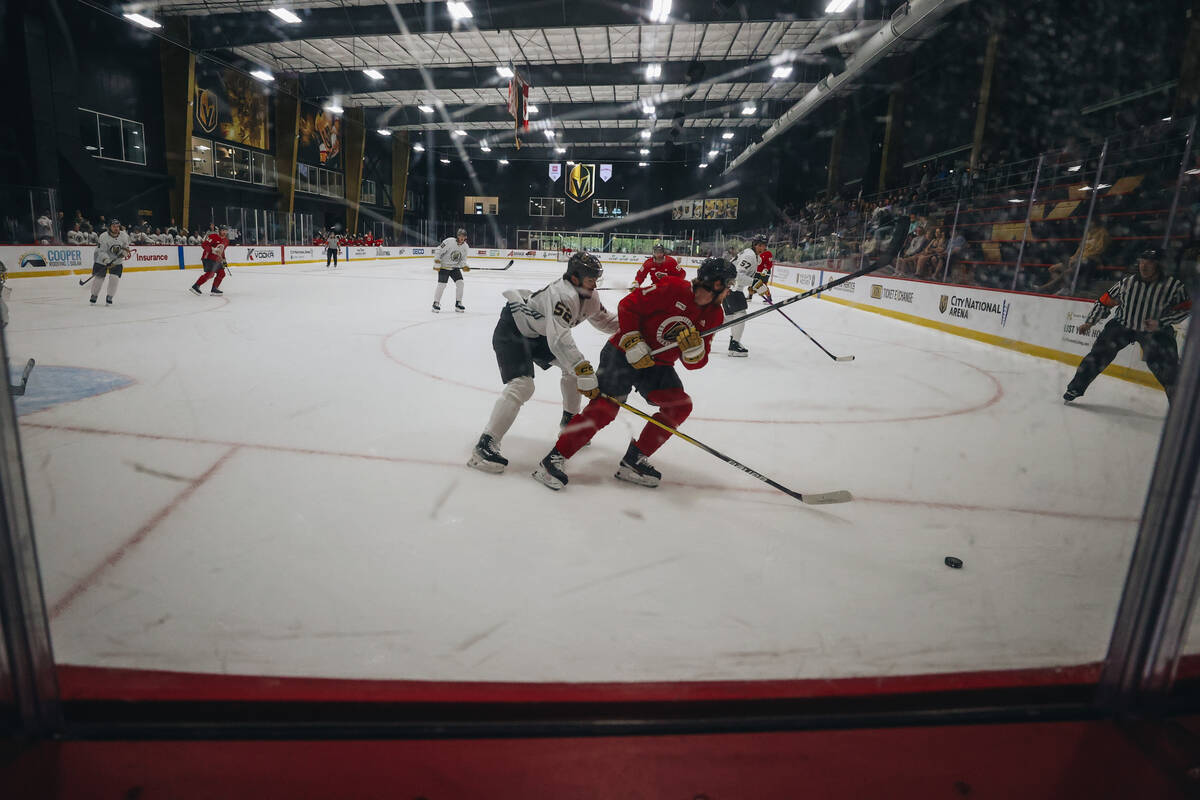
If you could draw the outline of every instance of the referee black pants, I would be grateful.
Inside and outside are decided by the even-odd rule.
[[[1082,395],[1091,383],[1113,360],[1119,351],[1135,341],[1142,346],[1147,366],[1171,398],[1179,369],[1179,358],[1173,329],[1169,328],[1154,332],[1134,331],[1113,319],[1105,326],[1091,350],[1084,358],[1067,389]]]

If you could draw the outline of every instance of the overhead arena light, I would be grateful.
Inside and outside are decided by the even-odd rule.
[[[741,111],[742,115],[753,115],[756,111],[756,107],[752,104],[748,104],[743,107]]]
[[[556,147],[554,152],[561,154],[566,152],[566,148],[564,147]]]
[[[853,2],[853,0],[830,0],[825,9],[825,13],[830,14],[837,14],[845,12]]]
[[[650,139],[653,133],[649,130],[642,130],[640,134],[642,139]]]
[[[645,75],[648,80],[652,80],[661,77],[661,64],[648,64],[645,69]]]
[[[426,105],[417,105],[420,112],[427,113],[434,113],[434,108],[430,106]]]
[[[773,71],[772,78],[779,79],[788,78],[794,69],[790,66],[778,66]]]
[[[664,23],[668,21],[672,5],[672,0],[653,0],[649,16],[651,22]]]
[[[1082,167],[1081,163],[1080,165],[1075,165],[1067,169],[1067,171],[1072,173],[1080,171]]]
[[[1168,116],[1163,118],[1160,120],[1164,122],[1169,122],[1173,120],[1173,116]]]
[[[544,135],[547,139],[553,139],[556,135],[555,131],[547,129],[543,131]]]
[[[467,132],[465,130],[457,129],[452,132],[452,136],[459,137],[466,136]]]
[[[1185,174],[1190,175],[1200,175],[1200,168],[1195,168],[1186,171]]]
[[[289,9],[285,8],[272,8],[268,10],[278,18],[285,22],[295,24],[301,22],[301,18]]]
[[[576,162],[569,160],[565,162],[567,166],[575,166]]]
[[[340,114],[344,113],[344,108],[340,104],[335,101],[331,101],[330,103],[323,107],[323,110],[336,114]]]
[[[250,73],[251,76],[263,82],[270,82],[274,81],[273,75],[269,72],[260,69],[258,70],[252,70]]]
[[[703,162],[698,165],[701,169],[707,168],[708,164]]]
[[[655,105],[647,103],[643,103],[641,108],[642,112],[648,115],[654,115],[656,110]]]
[[[491,152],[491,148],[485,143],[480,146],[481,151],[486,153]]]
[[[449,164],[451,163],[450,159],[444,158],[440,158],[442,159],[439,159],[442,164]]]
[[[377,130],[377,134],[384,136],[390,136],[393,134],[389,129],[383,128]]]
[[[412,145],[412,150],[416,152],[424,152],[425,148],[422,144],[416,143]]]
[[[496,70],[499,76],[503,78],[512,78],[514,73],[511,69],[505,66],[497,66]]]
[[[1008,202],[1014,204],[1019,204],[1024,202],[1024,200],[1019,198],[1012,198],[1008,200]]]
[[[509,161],[506,159],[501,159],[497,162],[502,165],[508,165]]]
[[[642,155],[648,155],[650,154],[650,150],[645,148],[639,150],[639,154]]]
[[[648,166],[648,163],[646,162],[639,162],[638,165],[640,167],[644,167]]]
[[[154,20],[137,13],[125,13],[123,16],[127,19],[147,29],[155,29],[160,28],[163,26]]]
[[[730,140],[734,138],[735,134],[732,132],[727,131],[722,134],[722,138],[726,140]]]
[[[375,69],[371,68],[366,68],[362,70],[362,71],[366,76],[374,80],[381,80],[385,77],[381,72]]]
[[[527,106],[526,110],[527,114],[531,114],[538,113],[539,110],[537,106],[532,104]]]
[[[465,2],[458,2],[451,0],[447,2],[447,9],[453,19],[457,20],[470,18],[474,16]]]
[[[709,158],[713,158],[719,155],[719,150],[715,149],[708,151]]]

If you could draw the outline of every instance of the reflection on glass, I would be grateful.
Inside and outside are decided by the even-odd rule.
[[[126,120],[122,120],[122,128],[125,160],[132,163],[145,165],[147,156],[145,139],[142,124]]]
[[[120,119],[104,115],[98,115],[99,127],[100,149],[99,155],[104,158],[119,160],[124,160],[124,152],[122,126]]]
[[[214,151],[212,142],[198,137],[193,137],[191,151],[191,168],[193,173],[209,176],[214,176]]]

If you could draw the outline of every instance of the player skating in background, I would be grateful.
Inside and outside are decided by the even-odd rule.
[[[112,219],[103,233],[99,236],[95,252],[91,279],[92,283],[90,303],[96,303],[106,276],[108,277],[108,288],[106,294],[106,303],[112,305],[123,270],[123,260],[131,255],[131,240],[128,232],[121,229],[120,222],[116,219]]]
[[[757,293],[763,297],[763,302],[768,305],[772,303],[769,284],[773,267],[773,253],[764,247],[763,251],[759,255],[760,261],[756,281],[751,285],[750,292],[751,296]]]
[[[737,273],[736,283],[724,302],[724,309],[727,319],[731,321],[745,315],[748,307],[748,299],[742,290],[748,290],[757,283],[762,285],[758,278],[761,261],[761,255],[767,248],[766,236],[756,235],[752,240],[751,245],[743,250],[733,262]],[[730,328],[731,334],[728,349],[729,356],[740,357],[748,357],[748,351],[741,343],[742,335],[744,331],[744,323],[737,323]]]
[[[499,452],[500,442],[515,420],[521,408],[534,394],[534,364],[546,370],[555,365],[562,371],[560,382],[564,409],[560,425],[565,427],[580,410],[582,395],[593,399],[599,392],[598,381],[592,366],[573,341],[572,329],[586,320],[594,327],[610,335],[618,330],[618,319],[605,308],[594,291],[603,273],[602,265],[594,255],[582,251],[572,254],[563,277],[532,294],[527,290],[507,290],[504,295],[508,302],[493,333],[492,342],[504,387],[467,465],[489,472],[501,473],[508,462]]]
[[[440,301],[448,281],[454,280],[456,297],[455,310],[460,313],[466,310],[462,302],[464,287],[462,272],[469,271],[466,261],[468,246],[466,241],[467,233],[465,229],[459,228],[455,237],[447,237],[434,251],[434,261],[438,267],[437,286],[432,307],[433,312],[439,312],[441,308]]]
[[[215,276],[210,294],[219,296],[223,294],[219,287],[226,274],[226,249],[229,245],[228,226],[223,224],[219,227],[217,231],[206,235],[202,242],[202,259],[203,273],[197,281],[190,287],[190,291],[197,295],[202,295],[201,286]]]
[[[686,278],[686,273],[679,265],[676,259],[666,253],[665,248],[660,244],[654,244],[651,258],[646,259],[637,273],[630,289],[638,289],[648,276],[652,283],[657,283],[669,276],[681,278]]]
[[[680,359],[688,370],[701,369],[707,362],[712,342],[701,333],[721,325],[725,319],[721,306],[737,273],[726,259],[710,258],[703,262],[691,283],[673,277],[626,295],[618,305],[619,329],[602,348],[597,375],[600,393],[562,432],[552,450],[542,460],[532,476],[550,488],[561,489],[568,481],[565,462],[615,418],[619,408],[609,397],[624,402],[633,388],[659,410],[653,418],[676,429],[689,417],[693,404],[673,366]],[[638,438],[630,443],[614,477],[650,487],[657,486],[662,476],[647,460],[671,435],[649,421]],[[674,342],[679,346],[653,356],[652,350]]]
[[[1095,323],[1113,311],[1115,316],[1105,327],[1079,366],[1063,397],[1065,403],[1070,403],[1084,394],[1090,384],[1112,361],[1119,351],[1135,341],[1142,346],[1147,366],[1166,391],[1169,401],[1172,397],[1179,366],[1179,359],[1173,325],[1186,319],[1191,309],[1191,301],[1186,287],[1178,279],[1162,274],[1160,250],[1148,248],[1139,255],[1136,273],[1123,278],[1097,300],[1084,323],[1079,328],[1080,334],[1086,335]]]
[[[331,264],[336,269],[338,265],[338,258],[339,250],[342,245],[342,238],[340,234],[331,228],[325,240],[325,245],[327,256],[327,260],[326,267],[329,268]]]

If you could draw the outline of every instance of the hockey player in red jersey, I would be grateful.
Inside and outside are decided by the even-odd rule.
[[[764,305],[772,302],[769,286],[770,279],[773,268],[773,255],[769,249],[764,249],[760,254],[760,261],[757,274],[749,290],[750,295],[760,294],[763,298]]]
[[[210,294],[219,296],[223,294],[219,287],[225,276],[227,263],[224,250],[229,246],[228,229],[227,225],[221,225],[217,232],[208,234],[202,242],[202,262],[204,273],[189,289],[195,294],[202,295],[201,286],[215,276]]]
[[[677,260],[671,256],[666,254],[665,248],[660,244],[656,244],[653,248],[651,258],[645,260],[635,277],[631,290],[640,288],[643,281],[648,277],[653,283],[657,283],[669,276],[681,278],[686,278],[686,273],[678,264]]]
[[[673,364],[680,359],[687,370],[701,369],[708,361],[712,338],[701,334],[722,324],[724,317],[721,305],[737,275],[733,265],[723,258],[707,258],[691,283],[672,276],[629,294],[618,304],[618,330],[602,348],[597,375],[600,393],[564,429],[554,447],[540,463],[532,476],[553,490],[561,489],[568,481],[564,463],[593,438],[596,433],[615,419],[619,408],[609,397],[624,401],[633,388],[659,410],[653,418],[675,429],[685,421],[692,409],[691,398],[685,391]],[[657,486],[662,476],[647,460],[671,434],[648,422],[638,438],[631,442],[617,469],[616,478],[651,487]],[[653,356],[650,351],[674,342],[679,346]]]

